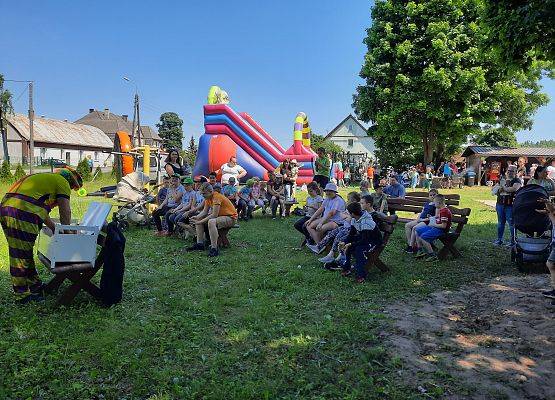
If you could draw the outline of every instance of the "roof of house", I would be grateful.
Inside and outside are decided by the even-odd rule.
[[[64,144],[83,147],[113,149],[113,144],[109,137],[101,130],[96,127],[47,118],[40,117],[33,120],[33,134],[35,142],[39,142],[57,144]],[[29,120],[26,115],[18,114],[14,114],[7,117],[9,122],[25,140],[29,140]]]
[[[149,126],[141,126],[141,130],[143,138],[146,139],[151,139],[154,141],[162,141],[162,139],[159,135],[157,131]]]
[[[108,110],[100,111],[102,110],[91,110],[87,114],[74,122],[78,123],[93,126],[100,129],[105,133],[113,136],[119,131],[123,131],[131,133],[132,129],[132,122],[125,119],[121,116],[113,113]]]
[[[462,157],[467,157],[474,154],[486,157],[494,156],[501,157],[518,157],[522,156],[537,157],[555,157],[555,148],[544,148],[522,147],[517,148],[505,147],[496,147],[472,145],[463,150]]]
[[[326,135],[324,139],[328,139],[333,136],[340,127],[350,118],[351,118],[366,132],[369,130],[363,126],[352,114],[348,114],[341,122]]]

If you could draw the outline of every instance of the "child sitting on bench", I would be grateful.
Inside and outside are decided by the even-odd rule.
[[[224,185],[222,189],[222,194],[231,201],[234,206],[237,207],[238,195],[238,191],[237,187],[234,182],[236,182],[235,177],[230,177],[228,181],[228,184]]]
[[[360,203],[352,203],[347,206],[348,211],[352,216],[350,232],[345,241],[339,244],[340,249],[345,252],[346,259],[343,265],[343,269],[342,276],[348,276],[352,273],[351,268],[351,257],[354,256],[355,260],[355,267],[358,283],[365,283],[366,275],[367,252],[371,251],[382,243],[382,238],[380,230],[368,212],[362,210]]]
[[[405,224],[405,233],[407,241],[407,247],[405,251],[410,254],[414,254],[417,250],[416,235],[416,228],[427,225],[430,217],[435,216],[436,208],[434,202],[434,198],[438,193],[437,189],[430,189],[429,194],[429,201],[424,205],[420,214],[416,219]]]
[[[240,189],[238,193],[238,197],[237,210],[239,215],[239,219],[246,221],[252,218],[252,214],[254,207],[252,203],[252,188],[254,184],[254,179],[248,179],[245,185]]]
[[[415,258],[425,258],[425,261],[430,262],[438,261],[438,255],[433,251],[432,245],[434,241],[449,231],[452,219],[452,214],[445,204],[445,197],[439,194],[434,197],[434,203],[436,207],[436,212],[435,217],[427,218],[429,224],[416,228],[416,238],[419,248],[416,254]]]

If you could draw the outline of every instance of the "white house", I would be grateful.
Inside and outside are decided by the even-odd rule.
[[[70,165],[76,166],[80,160],[90,155],[95,166],[112,165],[112,156],[102,151],[112,151],[113,144],[109,137],[101,130],[96,127],[40,117],[36,117],[33,122],[34,140],[34,163],[38,165],[45,163],[51,158],[61,160]],[[7,117],[7,146],[11,163],[28,163],[30,154],[29,127],[29,120],[27,116],[20,114],[14,114]],[[0,158],[3,158],[4,154],[2,142],[0,140]]]
[[[356,158],[371,158],[375,159],[375,141],[368,135],[367,130],[352,114],[350,114],[326,135],[325,139],[330,141],[339,146],[347,153]]]

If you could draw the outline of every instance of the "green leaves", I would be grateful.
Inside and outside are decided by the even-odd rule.
[[[158,129],[160,137],[163,139],[163,147],[167,149],[182,149],[183,128],[182,130],[183,121],[179,117],[177,113],[173,112],[166,112],[160,115],[160,122],[156,125]]]
[[[368,48],[360,75],[367,83],[358,87],[353,106],[360,119],[377,123],[372,135],[380,145],[394,147],[381,152],[394,157],[383,161],[395,164],[401,158],[406,159],[408,154],[397,150],[402,143],[412,155],[423,154],[425,162],[438,162],[448,156],[446,148],[454,152],[483,126],[485,130],[503,129],[506,134],[531,127],[534,111],[547,101],[537,82],[541,75],[539,66],[508,77],[503,65],[498,64],[492,52],[482,46],[487,34],[481,22],[482,0],[429,0],[420,2],[384,0],[376,3],[372,11],[372,24],[364,41]],[[404,139],[400,144],[397,138]]]

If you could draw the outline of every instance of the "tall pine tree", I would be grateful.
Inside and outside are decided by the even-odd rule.
[[[187,146],[186,152],[186,156],[188,161],[190,165],[194,165],[195,164],[198,148],[196,144],[194,136],[192,135],[189,141],[188,148]]]

